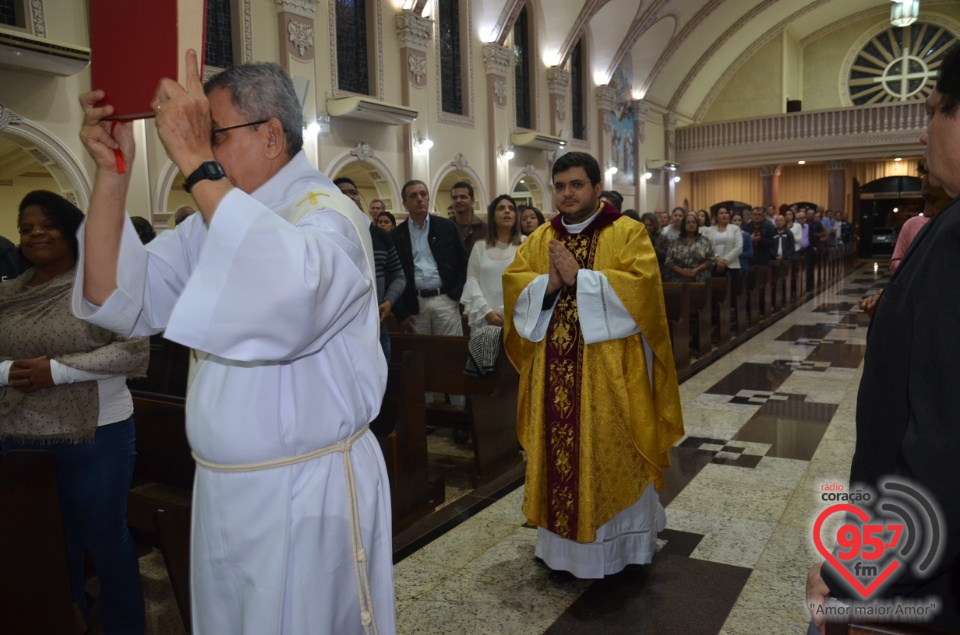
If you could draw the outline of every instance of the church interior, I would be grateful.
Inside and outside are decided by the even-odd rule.
[[[454,183],[465,181],[475,187],[475,214],[486,220],[488,203],[502,193],[554,216],[551,165],[567,151],[594,155],[603,169],[603,189],[619,191],[626,211],[802,206],[844,211],[854,239],[818,265],[812,285],[797,269],[773,278],[735,325],[710,331],[710,302],[697,322],[678,318],[693,344],[679,378],[685,436],[673,449],[660,499],[668,518],[652,562],[600,580],[554,581],[533,556],[536,534],[522,514],[523,468],[510,411],[479,387],[469,441],[454,438],[455,415],[414,433],[427,452],[416,501],[409,491],[405,516],[394,516],[394,569],[399,633],[722,633],[733,635],[806,633],[809,621],[804,594],[807,571],[821,559],[812,532],[824,484],[847,484],[854,449],[856,400],[870,320],[857,301],[884,288],[890,253],[877,237],[899,229],[922,209],[919,179],[926,101],[945,51],[960,39],[960,3],[950,0],[207,0],[205,76],[244,62],[276,61],[293,77],[303,109],[304,150],[312,165],[327,176],[352,178],[365,211],[376,199],[402,223],[401,185],[414,178],[427,184],[432,213],[446,216]],[[17,205],[29,191],[55,191],[86,210],[96,168],[77,136],[84,118],[76,97],[92,88],[88,4],[71,0],[0,0],[0,235],[17,242]],[[133,123],[138,151],[126,208],[161,232],[174,230],[174,211],[193,201],[149,118]],[[174,540],[145,532],[139,541],[149,634],[187,633],[181,614],[190,609]],[[189,481],[169,490],[141,484],[137,500],[166,499],[174,510],[168,532],[189,523]],[[159,481],[178,469],[162,453],[185,451],[185,438],[165,439],[150,435],[163,448],[147,466]],[[398,429],[391,442],[398,473],[412,458]],[[405,422],[425,414],[401,400],[390,413]],[[499,462],[481,458],[482,448],[506,448],[511,457]],[[185,362],[180,351],[154,346],[171,363]],[[147,416],[163,419],[169,405],[159,400]],[[835,517],[821,531],[826,543],[840,525]],[[130,51],[131,72],[150,51]],[[96,598],[97,580],[91,576],[87,591]]]

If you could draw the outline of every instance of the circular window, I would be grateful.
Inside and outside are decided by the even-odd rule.
[[[847,84],[851,105],[864,105],[911,100],[925,100],[934,88],[939,64],[950,45],[956,41],[956,35],[944,26],[928,22],[916,22],[905,28],[890,27],[871,37],[860,49],[850,68]]]

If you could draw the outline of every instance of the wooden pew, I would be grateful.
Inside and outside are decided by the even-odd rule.
[[[782,313],[787,305],[787,300],[785,280],[786,267],[789,265],[783,261],[771,260],[768,266],[770,272],[769,277],[769,282],[771,289],[771,311],[768,317]]]
[[[673,348],[675,366],[678,371],[687,368],[691,363],[690,340],[690,293],[683,283],[671,282],[663,282],[663,288],[666,312]]]
[[[0,522],[0,540],[7,548],[0,562],[0,593],[3,599],[3,609],[0,613],[0,633],[43,633],[80,634],[87,628],[73,600],[63,530],[54,455],[48,451],[18,450],[0,454],[0,508],[3,516]]]
[[[465,408],[443,404],[427,404],[427,421],[434,425],[444,425],[468,429],[473,437],[475,460],[475,487],[488,482],[520,463],[519,444],[516,434],[517,397],[519,377],[501,350],[495,371],[483,378],[470,377],[464,373],[467,357],[468,337],[397,334],[391,336],[393,361],[400,361],[406,351],[417,351],[423,355],[425,371],[425,391],[467,396]]]
[[[685,284],[689,287],[690,299],[691,322],[693,333],[693,344],[697,352],[698,359],[707,355],[712,351],[711,302],[711,283],[690,282]]]
[[[736,282],[732,284],[731,293],[731,301],[736,318],[736,333],[737,337],[742,337],[746,334],[750,327],[749,318],[747,309],[749,294],[747,288],[747,271],[742,268]]]
[[[805,259],[802,257],[791,260],[792,270],[792,286],[794,302],[798,306],[803,303],[805,292],[806,294],[806,276]]]
[[[762,277],[759,275],[760,269],[754,266],[750,266],[746,271],[740,274],[746,277],[746,288],[748,304],[749,320],[749,325],[752,327],[759,325],[762,320],[762,299],[760,282]]]
[[[370,425],[380,444],[390,481],[393,533],[398,532],[432,511],[444,501],[444,486],[442,474],[433,484],[430,479],[425,425],[426,411],[423,396],[425,389],[425,375],[423,355],[416,351],[408,350],[403,353],[399,364],[390,364],[387,386],[380,412]]]
[[[731,341],[731,308],[732,282],[729,276],[711,278],[711,320],[716,326],[718,345],[723,346]]]
[[[189,364],[189,359],[191,352],[189,348],[158,336],[151,337],[150,359],[146,378],[132,379],[128,381],[128,387],[133,391],[182,397],[186,397],[187,379]]]
[[[189,509],[191,500],[195,467],[186,435],[184,397],[137,392],[133,391],[137,457],[133,481],[128,499],[127,522],[136,539],[156,547],[160,547],[154,519],[156,511],[162,509]]]

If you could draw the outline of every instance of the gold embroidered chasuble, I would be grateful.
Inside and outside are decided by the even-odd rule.
[[[520,374],[518,413],[518,437],[527,454],[526,486],[523,510],[529,521],[571,540],[594,542],[597,528],[637,501],[651,481],[658,490],[663,486],[663,470],[669,466],[669,448],[683,436],[682,414],[656,254],[643,225],[623,216],[610,223],[611,208],[605,206],[591,226],[607,225],[594,232],[588,227],[579,235],[569,235],[556,223],[543,225],[519,247],[516,258],[504,275],[505,322],[504,331],[506,353]],[[575,289],[562,288],[545,338],[539,343],[520,338],[513,326],[513,309],[518,297],[538,275],[549,273],[549,243],[556,239],[567,245],[582,267],[602,272],[636,323],[653,352],[652,391],[641,334],[585,345],[580,329]]]

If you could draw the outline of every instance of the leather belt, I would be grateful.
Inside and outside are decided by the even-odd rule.
[[[427,298],[439,296],[441,293],[441,289],[437,288],[438,289],[428,289],[418,290],[419,297],[423,298]]]

